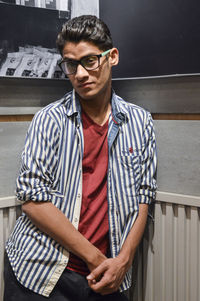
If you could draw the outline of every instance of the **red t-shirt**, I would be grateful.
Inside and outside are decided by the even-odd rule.
[[[78,230],[94,245],[104,254],[106,255],[109,247],[109,241],[108,234],[109,230],[108,215],[107,190],[107,178],[108,156],[108,146],[107,141],[108,125],[108,121],[102,126],[97,124],[84,112],[82,112],[82,117],[84,141],[83,172],[82,206],[81,208],[80,221]],[[78,257],[71,253],[67,267],[67,268],[84,275],[88,275],[89,271],[86,264]]]

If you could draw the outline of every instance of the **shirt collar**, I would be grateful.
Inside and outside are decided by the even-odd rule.
[[[121,124],[126,121],[127,116],[127,112],[125,108],[122,104],[122,100],[123,101],[120,97],[115,94],[114,90],[112,90],[111,103],[112,113],[112,118],[115,123],[120,124]],[[70,92],[70,99],[67,99],[67,96],[69,96],[69,94],[66,95],[66,103],[65,101],[66,109],[66,113],[68,117],[75,115],[80,119],[81,113],[81,107],[78,96],[74,89],[73,90],[71,94]]]
[[[73,90],[70,94],[67,94],[68,97],[66,97],[65,102],[66,109],[66,113],[68,117],[75,115],[80,115],[81,111],[81,106],[77,95],[74,89]]]
[[[115,94],[114,90],[112,90],[111,106],[112,108],[112,118],[114,122],[120,125],[121,124],[126,121],[127,116],[127,112],[122,104],[122,100],[123,101],[120,97]]]

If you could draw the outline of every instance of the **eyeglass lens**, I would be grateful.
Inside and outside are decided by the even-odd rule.
[[[85,57],[80,60],[80,64],[87,70],[93,70],[99,67],[99,58],[96,56],[87,56],[89,57]],[[78,62],[71,60],[67,60],[62,62],[62,67],[63,71],[67,74],[72,74],[76,72],[79,62]]]

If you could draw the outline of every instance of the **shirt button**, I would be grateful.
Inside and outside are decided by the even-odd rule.
[[[81,195],[80,196],[80,192],[77,196],[79,199]]]
[[[74,218],[74,222],[77,223],[78,221],[78,219],[76,218]]]

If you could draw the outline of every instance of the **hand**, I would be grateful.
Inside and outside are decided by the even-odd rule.
[[[87,276],[88,283],[91,289],[96,292],[101,294],[102,295],[110,294],[117,291],[119,288],[124,278],[127,268],[125,264],[117,257],[115,258],[110,258],[105,260],[95,269]]]

